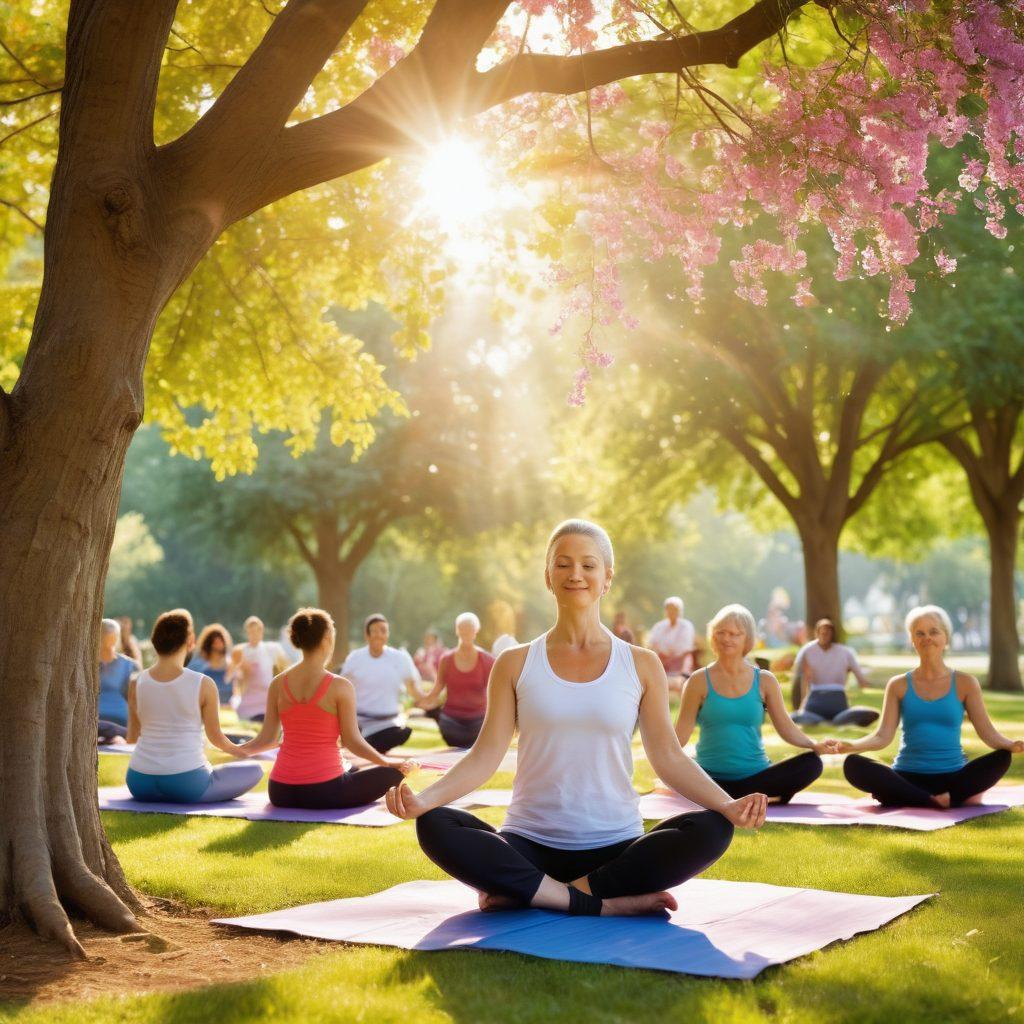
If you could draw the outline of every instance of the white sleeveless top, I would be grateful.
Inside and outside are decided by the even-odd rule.
[[[168,683],[153,680],[148,669],[140,672],[136,684],[136,705],[141,726],[141,735],[130,758],[129,767],[141,773],[157,775],[169,775],[211,767],[205,752],[199,697],[202,674],[185,667],[180,675]]]
[[[246,688],[241,697],[237,710],[239,718],[245,719],[255,715],[265,714],[269,689],[274,676],[275,654],[279,648],[276,643],[261,640],[257,645],[245,644],[242,648],[242,657],[246,665]]]
[[[546,633],[531,642],[524,666],[515,686],[519,732],[518,761],[510,807],[501,829],[558,849],[593,849],[643,835],[638,795],[633,786],[632,735],[637,723],[642,689],[629,645],[606,630],[612,642],[611,656],[603,674],[591,683],[567,682],[554,674],[546,653]]]

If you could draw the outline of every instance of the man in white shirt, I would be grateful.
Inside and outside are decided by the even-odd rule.
[[[418,687],[421,678],[410,655],[405,651],[388,646],[389,624],[385,616],[376,612],[365,619],[364,630],[368,645],[350,652],[341,668],[341,674],[350,680],[355,687],[358,725],[361,733],[369,745],[382,754],[408,741],[413,730],[406,726],[400,703],[401,695],[406,691],[416,704],[426,696]]]
[[[835,626],[831,619],[822,618],[815,625],[815,640],[803,646],[797,654],[793,669],[794,695],[802,693],[802,699],[797,710],[792,717],[797,724],[812,725],[827,721],[837,725],[869,725],[880,716],[876,710],[865,707],[850,707],[846,695],[847,674],[853,673],[861,688],[867,687],[869,682],[852,649],[835,641]]]
[[[655,624],[651,629],[648,636],[648,646],[657,654],[663,665],[672,685],[674,676],[678,684],[692,672],[694,667],[695,631],[693,623],[683,617],[684,604],[680,597],[673,596],[666,599],[664,606],[666,617]]]
[[[273,677],[288,666],[289,661],[281,645],[274,641],[264,641],[265,625],[256,615],[247,618],[244,625],[247,637],[246,644],[237,644],[233,649],[228,679],[236,679],[236,693],[240,694],[236,709],[239,718],[252,721],[264,721],[267,696]]]

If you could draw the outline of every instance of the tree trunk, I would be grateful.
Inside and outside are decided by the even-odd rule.
[[[330,614],[334,621],[337,634],[335,650],[332,661],[341,664],[349,652],[350,608],[350,600],[351,578],[338,567],[320,563],[315,572],[317,585],[319,606]]]
[[[1020,513],[1015,503],[1005,502],[991,515],[984,518],[990,547],[990,653],[988,688],[999,691],[1018,692],[1024,691],[1019,666],[1020,641],[1017,624],[1016,560],[1020,522]]]
[[[836,636],[839,640],[843,634],[838,564],[839,531],[829,528],[818,520],[797,523],[803,551],[806,607],[806,619],[811,629],[816,621],[824,617],[830,618],[836,624]]]
[[[75,112],[87,90],[69,56],[69,77],[62,100],[61,146],[54,175],[44,241],[44,278],[32,335],[20,376],[10,396],[0,393],[0,683],[4,711],[0,733],[0,914],[25,917],[41,934],[84,956],[66,915],[71,909],[112,930],[140,930],[133,911],[139,909],[103,832],[97,804],[97,644],[104,589],[127,449],[143,414],[143,369],[156,318],[169,297],[215,236],[214,225],[202,214],[178,216],[151,175],[146,152],[106,145],[104,138],[123,139],[113,127],[97,142],[76,131]],[[102,35],[77,25],[86,51]],[[130,8],[130,16],[155,17],[156,4]],[[155,89],[159,51],[149,72]]]

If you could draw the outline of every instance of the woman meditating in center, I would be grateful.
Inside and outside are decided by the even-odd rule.
[[[302,608],[289,620],[289,641],[302,653],[302,660],[271,681],[261,732],[238,750],[246,756],[277,746],[279,723],[283,728],[283,740],[268,783],[268,797],[274,806],[318,810],[350,808],[374,802],[416,767],[415,763],[384,757],[362,738],[357,724],[355,690],[351,682],[324,669],[334,650],[335,628],[331,617],[320,609]],[[376,766],[344,772],[339,738],[350,752]]]
[[[404,783],[387,792],[388,809],[401,818],[417,818],[417,834],[424,852],[436,865],[479,892],[481,910],[529,906],[589,915],[632,915],[675,909],[675,900],[667,890],[702,872],[726,852],[735,826],[754,828],[763,823],[767,798],[757,793],[734,801],[684,754],[672,730],[666,676],[657,655],[616,638],[600,624],[600,598],[609,591],[613,573],[613,548],[603,528],[581,520],[568,520],[555,529],[548,544],[544,578],[557,603],[557,619],[552,629],[529,644],[503,651],[491,672],[484,725],[471,751],[440,780],[416,795]],[[667,784],[708,810],[677,815],[645,835],[633,784],[632,735],[638,721],[649,762]],[[480,787],[497,769],[519,724],[518,768],[507,818],[500,832],[463,810],[444,806]]]
[[[685,687],[676,726],[678,741],[685,746],[697,724],[700,728],[695,760],[730,796],[737,797],[759,791],[782,804],[820,777],[823,767],[819,754],[835,752],[835,740],[816,742],[803,733],[786,711],[781,688],[775,676],[745,660],[755,643],[756,623],[749,609],[734,603],[721,609],[709,623],[708,636],[717,660],[692,674]],[[782,740],[806,751],[772,765],[765,751],[761,731],[766,711]]]

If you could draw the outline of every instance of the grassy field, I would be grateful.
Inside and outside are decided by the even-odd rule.
[[[931,834],[875,828],[768,827],[757,834],[739,833],[727,855],[708,876],[886,895],[937,892],[939,897],[883,929],[765,972],[755,982],[725,982],[650,972],[537,960],[513,954],[466,951],[427,953],[340,945],[296,970],[241,985],[213,987],[174,995],[131,997],[41,1009],[0,1003],[0,1019],[35,1024],[114,1022],[364,1021],[543,1022],[562,1019],[621,1020],[859,1022],[1024,1020],[1023,811],[1011,811]],[[372,893],[402,881],[442,876],[418,851],[412,822],[381,830],[112,813],[103,815],[110,837],[131,882],[146,892],[233,914],[264,911],[299,903]],[[989,708],[1005,734],[1024,737],[1024,698],[989,695]],[[127,758],[102,757],[100,784],[122,782]],[[819,786],[845,790],[838,762],[828,765]],[[636,780],[641,789],[653,782],[649,766],[639,758]],[[966,727],[965,745],[972,756],[984,750]],[[418,746],[437,744],[436,733],[417,731]],[[1024,758],[1017,757],[1010,778],[1024,782]],[[881,683],[894,666],[880,664],[872,675]],[[861,701],[878,707],[882,693],[873,689]],[[767,729],[772,756],[785,753]],[[509,786],[511,777],[498,775],[491,785]],[[502,811],[480,812],[497,824]],[[855,736],[864,731],[847,729],[831,733]]]

